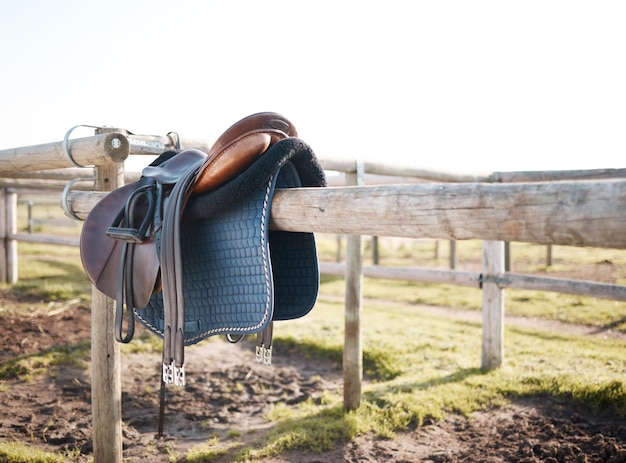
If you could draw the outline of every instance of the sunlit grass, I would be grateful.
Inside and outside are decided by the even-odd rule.
[[[66,460],[64,455],[42,451],[30,446],[17,442],[0,442],[0,462],[7,463],[64,463]]]
[[[593,412],[612,410],[626,418],[626,360],[623,355],[624,343],[616,340],[558,334],[532,329],[511,327],[506,329],[505,340],[506,362],[502,368],[486,371],[481,370],[481,323],[434,316],[428,311],[405,305],[390,305],[368,300],[364,305],[362,317],[365,380],[361,406],[355,411],[344,410],[341,392],[325,391],[319,400],[310,400],[295,407],[277,403],[266,416],[276,424],[257,444],[239,449],[234,461],[252,463],[292,449],[306,449],[316,452],[324,451],[364,433],[372,433],[383,438],[392,438],[397,432],[415,429],[427,421],[439,420],[451,413],[468,416],[477,411],[505,405],[520,398],[550,396],[564,403],[570,403]],[[322,296],[312,313],[305,319],[275,324],[275,355],[315,356],[341,362],[343,346],[343,303],[327,300]],[[212,449],[222,448],[215,442]]]
[[[18,247],[18,283],[12,286],[4,285],[0,288],[7,291],[13,291],[19,294],[38,298],[44,301],[55,301],[79,298],[85,301],[89,301],[91,297],[91,285],[82,267],[79,250],[73,247],[19,242]]]

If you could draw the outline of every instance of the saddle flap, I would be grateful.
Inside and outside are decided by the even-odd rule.
[[[120,205],[125,203],[126,199],[136,188],[136,184],[128,184],[108,194],[94,206],[83,226],[80,239],[80,254],[83,267],[93,285],[104,294],[112,298],[116,297],[119,274],[119,264],[123,243],[107,235],[106,231],[115,219],[119,211]],[[134,259],[141,263],[136,274],[137,284],[133,285],[133,298],[137,307],[145,306],[158,283],[160,263],[153,243],[148,246],[141,245],[134,247]]]

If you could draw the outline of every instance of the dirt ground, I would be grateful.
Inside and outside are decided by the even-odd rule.
[[[273,367],[255,365],[250,344],[232,345],[222,341],[213,341],[187,350],[188,385],[185,389],[169,388],[164,438],[155,439],[157,423],[160,355],[150,353],[123,355],[123,432],[125,461],[166,462],[175,456],[182,458],[186,451],[214,436],[234,436],[241,445],[261,440],[272,425],[263,418],[270,404],[280,401],[292,404],[320,396],[324,390],[340,389],[342,385],[341,365],[330,362],[275,355]],[[475,414],[469,419],[455,416],[401,433],[392,441],[364,435],[324,453],[292,451],[264,461],[268,463],[387,462],[601,462],[626,463],[626,428],[624,420],[610,414],[596,415],[545,398],[515,403],[508,407]],[[64,365],[52,374],[44,374],[31,381],[10,379],[0,383],[0,440],[25,442],[46,450],[80,449],[80,456],[73,461],[87,462],[92,455],[89,370]],[[42,310],[26,316],[2,316],[3,328],[0,332],[0,361],[41,351],[56,344],[73,343],[89,338],[89,309],[78,306],[50,308],[43,304]],[[17,302],[0,294],[0,307],[8,307]],[[233,455],[227,454],[214,461],[228,462]],[[232,390],[238,382],[243,388]],[[560,325],[551,329],[566,329]]]

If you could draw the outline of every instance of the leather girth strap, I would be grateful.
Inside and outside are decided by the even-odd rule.
[[[162,289],[165,313],[165,324],[163,354],[163,383],[185,386],[184,357],[184,301],[182,281],[183,272],[182,267],[181,248],[180,225],[184,205],[189,189],[193,183],[201,166],[197,165],[191,168],[174,186],[169,196],[169,200],[165,208],[161,232],[161,273]]]

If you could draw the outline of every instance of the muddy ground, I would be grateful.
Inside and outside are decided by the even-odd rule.
[[[341,365],[326,361],[310,360],[288,355],[275,355],[273,367],[256,366],[250,344],[233,345],[217,340],[187,350],[188,385],[185,389],[169,388],[164,438],[155,439],[157,425],[160,355],[153,353],[123,355],[123,432],[125,461],[150,462],[185,461],[182,457],[187,450],[217,435],[244,445],[261,440],[272,425],[263,417],[270,404],[281,401],[291,404],[320,396],[323,391],[342,388]],[[401,433],[392,441],[364,435],[324,453],[293,451],[265,460],[269,463],[383,462],[626,462],[626,422],[610,413],[594,415],[585,410],[558,403],[547,397],[512,404],[508,407],[475,414],[469,419],[455,416]],[[92,456],[89,370],[66,365],[30,380],[9,379],[0,383],[0,441],[20,441],[46,450],[81,449],[74,461],[87,462]],[[3,328],[0,332],[0,361],[41,351],[58,344],[75,344],[90,337],[89,309],[76,305],[52,307],[41,304],[41,310],[26,316],[1,316]],[[0,307],[6,308],[17,302],[9,296],[0,294]],[[231,461],[232,454],[227,454],[214,461]],[[554,325],[551,329],[567,329]],[[234,390],[236,383],[244,386]]]

